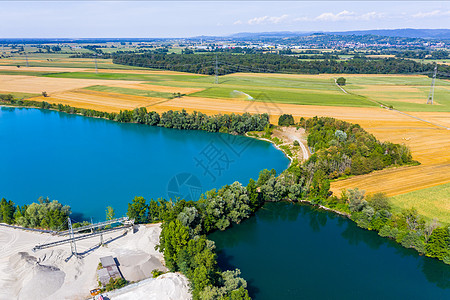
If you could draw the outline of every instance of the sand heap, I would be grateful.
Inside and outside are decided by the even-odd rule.
[[[185,276],[177,273],[168,273],[160,276],[155,279],[150,278],[133,285],[128,286],[122,289],[111,292],[106,294],[106,297],[112,300],[129,300],[136,299],[159,300],[184,300],[191,299],[191,296],[189,292],[188,281]]]
[[[35,254],[30,250],[37,244],[59,240],[61,237],[9,228],[0,227],[0,249],[2,254],[0,258],[0,299],[85,299],[89,297],[89,291],[98,286],[96,272],[100,257],[111,255],[117,259],[121,273],[128,281],[138,281],[151,277],[151,271],[155,269],[166,271],[168,270],[162,265],[163,255],[154,249],[159,240],[160,228],[159,224],[139,226],[135,233],[129,229],[124,237],[122,231],[106,235],[102,238],[107,245],[98,247],[99,238],[88,239],[77,242],[77,251],[86,255],[81,259],[72,257],[66,262],[71,253],[70,244],[37,251]],[[169,273],[160,279],[152,281],[152,293],[158,295],[157,299],[189,299],[188,292],[187,281],[183,276]]]

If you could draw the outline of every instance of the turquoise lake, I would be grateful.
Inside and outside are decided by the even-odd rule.
[[[250,294],[255,300],[281,299],[285,300],[296,299],[450,299],[450,266],[435,259],[419,256],[415,250],[403,248],[391,240],[378,236],[376,232],[369,231],[359,228],[351,221],[335,214],[317,209],[311,206],[283,202],[279,203],[267,203],[251,218],[222,232],[217,231],[208,236],[216,242],[219,266],[224,270],[239,268],[242,276],[248,281]]]
[[[239,181],[246,184],[250,178],[256,178],[262,168],[275,168],[279,173],[290,164],[283,154],[268,143],[243,137],[197,131],[185,131],[133,124],[122,124],[101,119],[88,118],[51,111],[0,107],[0,154],[2,159],[0,181],[0,195],[19,204],[26,204],[37,200],[40,195],[70,205],[73,211],[72,218],[101,220],[105,219],[105,210],[108,205],[115,207],[117,216],[124,215],[129,202],[137,195],[147,198],[170,197],[196,198],[206,190]],[[243,277],[248,281],[250,294],[256,299],[450,299],[450,267],[436,260],[420,256],[413,250],[403,248],[391,240],[379,237],[376,233],[359,228],[352,222],[335,214],[304,205],[283,202],[267,203],[251,218],[222,232],[214,232],[208,237],[216,242],[219,264],[222,269],[241,269]]]
[[[251,177],[257,180],[260,170],[273,168],[279,172],[283,171],[289,164],[289,160],[271,144],[246,137],[200,131],[187,131],[135,124],[124,124],[102,119],[91,118],[44,110],[34,109],[0,107],[0,155],[2,159],[0,181],[0,196],[19,204],[28,204],[36,201],[41,196],[70,205],[73,211],[72,219],[104,220],[106,206],[112,206],[119,217],[126,213],[128,203],[136,196],[143,196],[148,200],[152,198],[185,198],[197,200],[202,192],[238,181],[246,185]]]

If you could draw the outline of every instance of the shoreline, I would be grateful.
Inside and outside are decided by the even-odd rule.
[[[251,138],[258,140],[265,141],[271,143],[274,147],[280,151],[288,158],[290,162],[287,168],[286,169],[290,167],[291,166],[293,162],[293,158],[290,156],[281,148],[273,141],[266,138],[257,137],[248,135],[248,133],[246,133],[245,136]]]

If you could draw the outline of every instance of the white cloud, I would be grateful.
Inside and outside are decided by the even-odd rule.
[[[329,12],[327,13],[323,13],[315,18],[315,20],[324,21],[332,21],[345,20],[355,15],[355,13],[354,12],[350,12],[346,10],[345,10],[335,14]]]
[[[244,23],[240,20],[238,20],[234,22],[233,25],[240,25]]]
[[[424,18],[438,16],[446,16],[450,15],[450,9],[449,11],[433,10],[435,11],[427,12],[420,12],[413,15],[411,16],[414,18]]]
[[[251,25],[270,24],[278,24],[287,19],[289,15],[285,14],[283,15],[278,17],[274,16],[270,16],[256,17],[251,19],[246,22]]]
[[[315,18],[314,19],[314,20],[319,21],[344,21],[361,20],[366,21],[381,17],[384,15],[383,14],[375,12],[370,12],[362,14],[359,14],[345,10],[335,14],[330,12],[324,13],[323,13]]]

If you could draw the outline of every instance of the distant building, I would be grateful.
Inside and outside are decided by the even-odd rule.
[[[109,283],[111,278],[113,279],[120,278],[122,277],[119,270],[117,265],[116,262],[112,256],[106,256],[108,257],[104,257],[100,258],[100,260],[102,267],[101,269],[97,270],[98,279],[101,283],[104,286]]]

